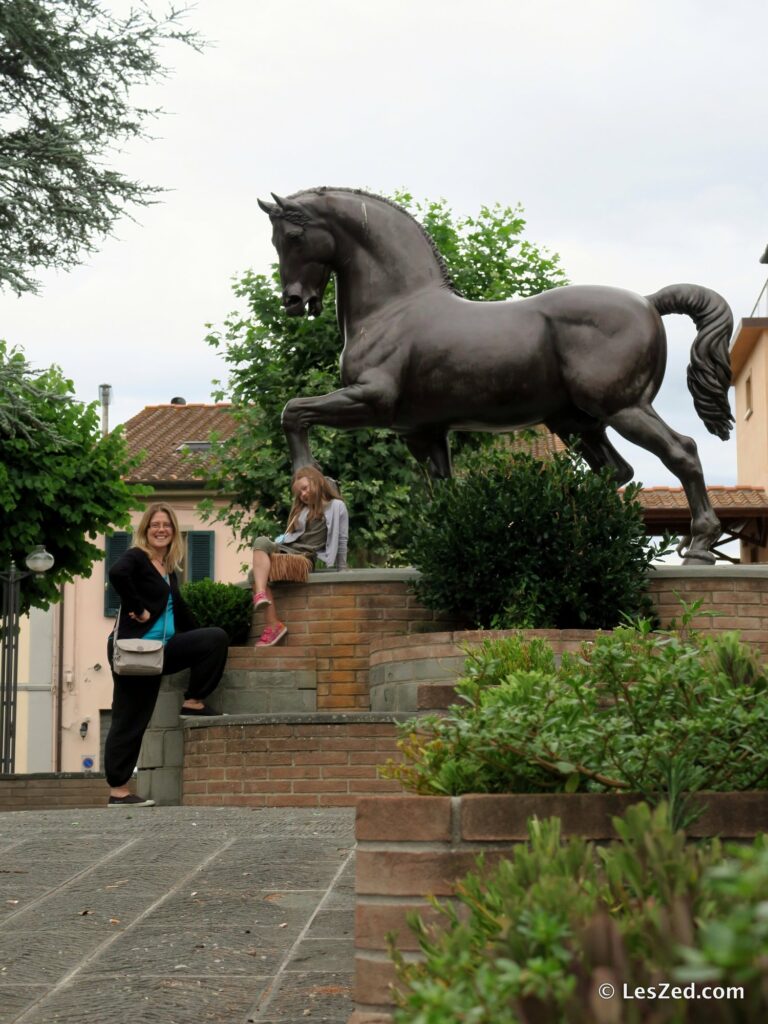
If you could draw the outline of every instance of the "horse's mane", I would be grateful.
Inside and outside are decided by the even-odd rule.
[[[296,200],[301,196],[311,192],[320,195],[330,192],[341,192],[364,196],[377,200],[404,214],[417,226],[428,243],[439,268],[444,284],[457,295],[461,294],[452,279],[444,258],[432,237],[423,225],[404,207],[390,198],[378,195],[363,189],[340,186],[322,186],[314,188],[301,190],[287,197],[287,199]]]

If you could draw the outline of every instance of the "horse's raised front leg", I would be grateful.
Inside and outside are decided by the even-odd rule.
[[[282,425],[287,438],[293,470],[308,465],[319,466],[312,456],[309,440],[309,430],[313,425],[332,426],[348,429],[391,426],[394,403],[394,390],[388,381],[378,380],[351,385],[323,396],[294,398],[288,401],[282,412]]]
[[[680,481],[684,489],[692,515],[691,526],[691,542],[684,559],[684,564],[713,564],[716,558],[709,550],[721,534],[721,525],[711,505],[707,494],[696,445],[692,438],[679,434],[670,428],[658,415],[652,407],[648,405],[628,408],[610,417],[608,421],[622,436],[657,455],[664,464]]]

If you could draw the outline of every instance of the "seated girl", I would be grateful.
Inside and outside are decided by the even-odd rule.
[[[281,580],[305,583],[318,558],[327,565],[340,569],[346,568],[348,536],[348,512],[334,483],[312,467],[302,467],[294,473],[291,485],[294,500],[288,519],[286,532],[274,540],[261,536],[253,542],[253,608],[265,610],[265,628],[255,647],[274,646],[288,633],[287,626],[278,619],[273,594],[267,584]]]

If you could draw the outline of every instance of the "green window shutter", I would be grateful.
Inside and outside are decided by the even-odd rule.
[[[206,578],[214,579],[214,531],[189,531],[187,535],[187,580],[192,583]]]
[[[133,534],[125,532],[117,532],[105,538],[105,597],[104,614],[108,617],[113,617],[117,615],[120,605],[120,600],[119,596],[109,581],[109,572],[116,561],[130,548]]]

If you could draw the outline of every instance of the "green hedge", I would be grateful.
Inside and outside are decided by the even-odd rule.
[[[414,517],[406,553],[423,576],[413,587],[421,602],[429,608],[448,612],[480,628],[612,628],[626,615],[634,617],[652,611],[646,592],[648,566],[667,545],[655,544],[646,537],[641,507],[636,499],[638,485],[630,485],[620,494],[608,473],[596,474],[569,452],[545,461],[497,447],[466,456],[466,469],[454,479],[436,484],[432,501]]]
[[[231,584],[218,583],[208,579],[185,583],[181,588],[182,595],[201,627],[219,626],[228,634],[231,644],[242,644],[247,642],[252,616],[252,595],[250,589]]]

